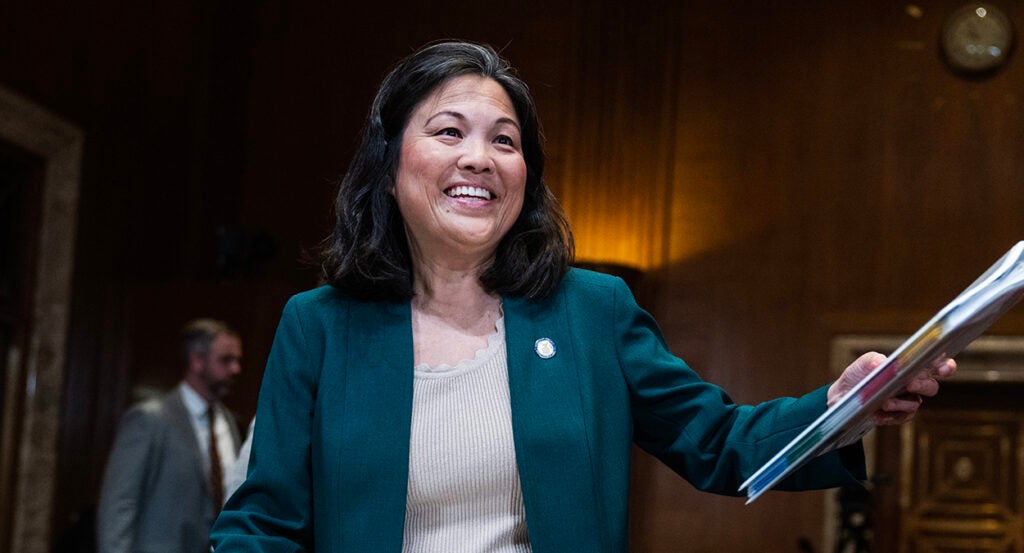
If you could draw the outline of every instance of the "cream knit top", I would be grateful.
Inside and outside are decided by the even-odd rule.
[[[530,553],[530,548],[513,440],[503,317],[496,322],[496,333],[489,338],[487,348],[478,351],[474,359],[467,359],[452,367],[419,365],[415,367],[408,492],[402,553]]]

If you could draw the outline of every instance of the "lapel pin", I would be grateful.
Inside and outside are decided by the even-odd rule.
[[[535,343],[535,351],[538,356],[543,359],[549,359],[555,356],[557,350],[554,342],[549,338],[539,338]]]

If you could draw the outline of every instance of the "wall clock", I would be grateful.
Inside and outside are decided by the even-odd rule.
[[[1014,30],[1011,21],[1001,10],[987,3],[971,3],[963,6],[950,15],[942,28],[940,45],[945,59],[952,70],[958,73],[968,75],[982,75],[994,72],[1005,64],[1011,52],[1014,40]]]

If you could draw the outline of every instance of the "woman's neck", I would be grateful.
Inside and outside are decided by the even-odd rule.
[[[494,333],[496,322],[501,312],[501,296],[486,291],[479,282],[479,269],[466,270],[420,265],[414,273],[412,316],[416,364],[424,363],[434,366],[442,364],[454,365],[464,359],[472,358],[476,351],[486,346],[487,338]]]
[[[488,313],[496,313],[500,302],[500,297],[485,290],[480,283],[477,272],[439,274],[433,271],[429,275],[417,274],[413,284],[414,294],[412,302],[413,309],[425,315],[442,319],[455,326],[470,326],[482,316]]]
[[[469,258],[459,258],[448,256],[438,258],[424,255],[420,252],[414,251],[412,260],[413,272],[413,291],[416,297],[429,306],[437,302],[439,308],[445,305],[454,304],[465,308],[467,303],[474,303],[485,300],[490,294],[484,290],[479,279],[480,274],[490,264],[490,258],[473,257]]]

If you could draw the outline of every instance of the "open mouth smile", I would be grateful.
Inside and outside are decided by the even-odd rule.
[[[480,187],[464,185],[459,185],[448,188],[444,190],[444,194],[453,198],[469,198],[476,199],[491,200],[495,198],[495,195],[488,190]]]

